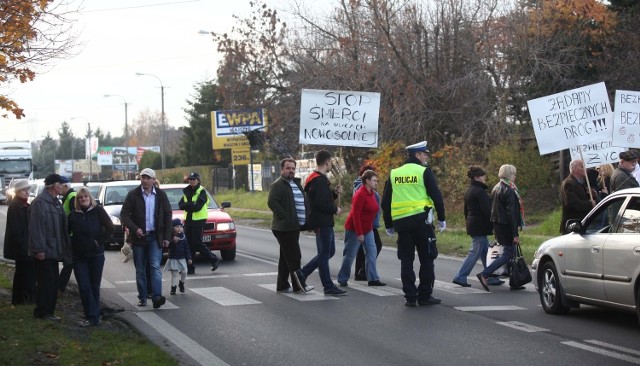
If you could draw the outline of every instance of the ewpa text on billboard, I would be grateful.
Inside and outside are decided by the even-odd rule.
[[[613,127],[613,113],[609,103],[605,84],[602,82],[528,101],[529,112],[541,155],[569,148],[576,145],[592,143],[597,140],[610,141]]]
[[[304,144],[327,145],[359,147],[378,147],[378,124],[380,100],[380,93],[349,91],[338,91],[303,89],[301,95],[300,126],[299,143]]]

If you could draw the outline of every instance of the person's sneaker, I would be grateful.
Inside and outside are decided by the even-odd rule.
[[[288,287],[288,288],[280,290],[277,290],[278,293],[293,293],[293,289],[290,287]]]
[[[339,285],[342,287],[348,287],[348,282],[346,281],[338,281]]]
[[[166,303],[166,300],[164,296],[161,296],[154,299],[153,300],[153,308],[156,309],[160,308],[160,307]]]
[[[98,323],[93,323],[88,320],[80,321],[78,325],[81,327],[86,327],[97,326],[100,324]]]
[[[419,305],[432,305],[439,304],[441,303],[441,299],[432,296],[428,296],[430,297],[426,299],[419,299],[418,302]]]
[[[478,279],[483,288],[487,291],[490,292],[487,282],[487,278],[486,278],[481,274],[483,273],[478,273],[476,276]]]
[[[347,293],[347,292],[336,287],[330,287],[332,288],[325,289],[324,292],[325,295],[334,295],[339,296],[346,295]]]
[[[184,283],[183,281],[179,281],[178,285],[179,289],[180,292],[183,293],[185,292],[185,288]]]
[[[376,280],[374,281],[370,281],[368,282],[368,286],[386,286],[386,283],[380,281],[380,280]]]
[[[219,265],[219,261],[217,261],[213,263],[212,264],[211,270],[212,272],[217,270]]]
[[[469,287],[472,285],[467,282],[462,282],[455,280],[453,280],[452,283],[453,283],[460,286],[465,287]]]
[[[137,306],[143,307],[147,305],[147,301],[143,299],[142,299],[138,302]]]
[[[405,305],[407,307],[417,307],[417,304],[416,300],[406,300]]]
[[[175,286],[171,286],[170,296],[171,295],[176,295],[176,291],[177,287]]]

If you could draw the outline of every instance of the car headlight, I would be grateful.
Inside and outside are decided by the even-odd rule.
[[[114,226],[118,226],[121,225],[121,221],[120,218],[117,217],[112,215],[109,215],[110,218]]]
[[[226,223],[221,223],[217,224],[217,230],[220,231],[226,231],[235,229],[235,225],[234,222],[228,222]]]

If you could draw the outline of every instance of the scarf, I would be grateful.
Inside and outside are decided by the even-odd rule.
[[[513,181],[512,183],[509,179],[501,178],[500,181],[505,184],[509,186],[512,190],[513,189],[519,202],[520,208],[520,225],[523,229],[525,227],[524,216],[524,211],[523,202],[520,194],[517,187]]]

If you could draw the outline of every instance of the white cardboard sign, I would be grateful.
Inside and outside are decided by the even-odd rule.
[[[615,146],[636,147],[640,147],[640,92],[634,91],[616,90],[615,99],[615,107],[613,133],[613,143]]]

